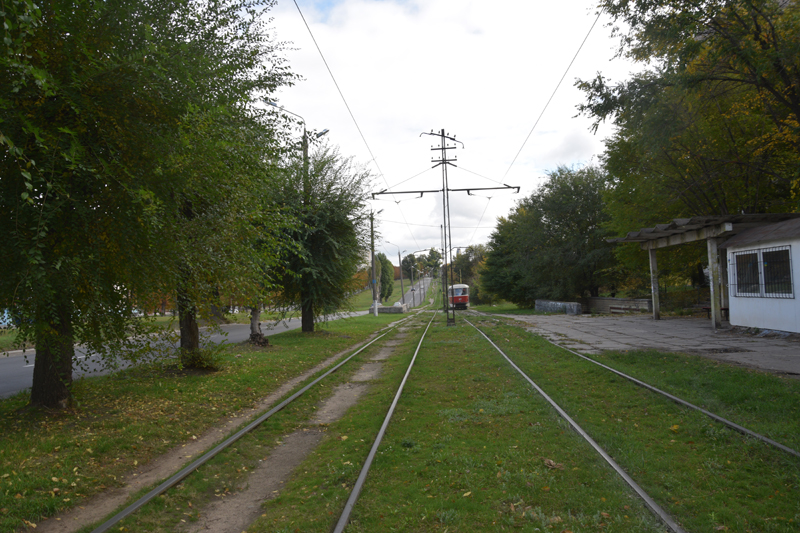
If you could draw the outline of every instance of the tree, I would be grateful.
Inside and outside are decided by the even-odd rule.
[[[225,232],[210,232],[202,225],[227,210],[205,195],[211,192],[246,210],[255,182],[267,176],[242,172],[249,162],[263,160],[264,148],[248,144],[254,137],[226,139],[222,135],[268,127],[253,107],[254,99],[293,79],[277,53],[279,49],[264,33],[264,14],[272,3],[229,0],[213,3],[159,2],[148,0],[93,2],[82,0],[49,2],[40,8],[28,0],[11,0],[3,3],[4,36],[0,50],[0,232],[4,237],[0,246],[0,307],[10,308],[20,322],[19,342],[34,340],[37,346],[31,403],[61,408],[68,401],[76,339],[102,355],[115,354],[135,340],[135,327],[128,321],[135,301],[146,302],[150,295],[164,294],[183,280],[203,281],[190,286],[205,288],[214,277],[192,262],[204,249],[231,250],[235,243],[222,241],[242,232],[241,210],[227,213]],[[227,255],[217,261],[231,263],[234,257]]]
[[[295,307],[301,308],[302,332],[313,332],[316,317],[324,316],[348,305],[348,298],[360,282],[354,277],[369,249],[369,215],[364,212],[366,192],[371,183],[371,176],[368,170],[354,165],[351,159],[342,157],[337,149],[322,145],[311,156],[308,177],[303,177],[303,162],[297,160],[289,167],[279,189],[274,192],[275,200],[286,207],[299,222],[296,228],[285,232],[284,239],[295,243],[296,249],[284,254],[283,259],[286,269],[282,277],[276,303],[285,310]]]
[[[416,266],[419,260],[414,254],[409,254],[402,258],[401,265],[404,274],[406,279],[410,280],[412,275],[412,267]]]
[[[432,247],[424,258],[423,260],[425,268],[432,271],[437,269],[441,267],[442,261],[442,256],[437,249]]]
[[[637,61],[655,65],[655,70],[636,77],[630,83],[614,85],[600,75],[593,81],[578,84],[587,92],[588,102],[582,108],[601,121],[609,117],[622,118],[638,106],[638,101],[647,101],[650,95],[659,96],[669,88],[676,88],[678,93],[689,93],[693,104],[703,100],[711,109],[722,95],[723,101],[719,114],[724,118],[751,119],[741,131],[733,124],[714,138],[734,137],[750,144],[741,146],[738,153],[747,153],[758,162],[763,149],[791,158],[780,166],[787,166],[796,194],[800,189],[800,172],[798,168],[800,145],[800,4],[780,0],[671,0],[665,3],[652,0],[602,0],[599,7],[628,29],[614,29],[621,40],[619,53]],[[732,158],[729,166],[734,172],[740,161]],[[773,127],[765,130],[763,122],[770,122]]]
[[[598,168],[588,167],[577,170],[561,167],[548,173],[548,181],[529,197],[521,201],[508,217],[501,219],[496,230],[492,233],[484,267],[481,272],[481,282],[485,290],[520,305],[532,306],[537,298],[555,299],[559,300],[597,295],[605,280],[605,272],[613,263],[611,247],[605,239],[609,232],[602,227],[608,218],[603,209],[602,193],[605,185],[605,176]]]
[[[484,265],[487,254],[489,250],[485,244],[469,245],[464,251],[456,256],[453,260],[453,270],[454,278],[453,283],[463,283],[470,286],[470,302],[476,304],[481,304],[490,303],[492,299],[491,294],[483,290],[480,273]]]
[[[394,267],[389,259],[384,253],[381,252],[376,255],[376,259],[381,263],[380,282],[380,299],[387,302],[393,292],[394,280]]]

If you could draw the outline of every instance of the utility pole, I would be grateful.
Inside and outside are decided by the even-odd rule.
[[[410,270],[411,274],[411,278],[412,286],[411,284],[412,300],[412,308],[416,306],[415,299],[414,278],[413,274],[414,272],[414,267],[413,264]]]
[[[443,213],[442,237],[443,241],[444,267],[442,271],[442,280],[443,304],[447,319],[447,326],[455,326],[455,309],[452,309],[452,318],[448,298],[448,279],[452,280],[454,279],[452,260],[452,235],[450,217],[449,192],[466,192],[470,196],[472,191],[508,189],[513,189],[519,194],[520,187],[503,184],[503,187],[487,187],[483,188],[475,187],[460,189],[449,189],[447,166],[455,166],[456,157],[448,159],[447,151],[457,148],[456,143],[460,143],[464,148],[464,143],[451,136],[442,129],[438,132],[424,132],[419,135],[427,135],[439,137],[440,142],[439,146],[431,146],[431,151],[441,151],[440,159],[432,158],[433,167],[442,166],[442,189],[436,190],[397,191],[389,192],[385,189],[371,194],[374,200],[377,195],[419,194],[420,199],[426,193],[442,193]],[[450,270],[448,278],[448,269]]]
[[[371,248],[371,280],[373,299],[374,316],[378,317],[378,307],[379,303],[378,300],[376,279],[375,256],[374,233],[374,212],[370,211]]]

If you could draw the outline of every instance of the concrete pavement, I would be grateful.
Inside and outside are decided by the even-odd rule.
[[[704,318],[670,317],[655,321],[648,315],[593,316],[589,315],[512,315],[516,319],[529,325],[527,330],[574,351],[589,355],[605,351],[652,350],[689,353],[744,366],[790,375],[800,376],[800,335],[769,334],[764,336],[753,335],[731,329],[714,332],[708,319]]]

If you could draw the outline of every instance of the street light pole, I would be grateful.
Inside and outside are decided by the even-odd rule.
[[[309,137],[306,125],[306,120],[300,115],[281,107],[276,103],[268,100],[267,103],[277,108],[282,112],[292,115],[300,119],[303,125],[303,131],[301,143],[302,159],[302,183],[303,205],[307,207],[311,204],[312,192],[309,180]],[[305,283],[301,283],[302,286],[300,298],[301,316],[301,330],[304,332],[314,332],[314,320],[313,303],[311,300],[311,292]],[[315,138],[319,138],[327,133],[328,129],[322,131],[314,134]],[[314,250],[308,251],[313,254]]]
[[[371,279],[372,283],[373,301],[374,316],[378,317],[378,307],[379,303],[377,289],[377,287],[375,257],[374,232],[374,215],[379,214],[384,210],[382,209],[375,213],[374,211],[370,211],[371,248],[371,261],[372,265],[371,267],[372,275]]]

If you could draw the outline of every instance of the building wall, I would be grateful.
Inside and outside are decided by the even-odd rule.
[[[800,287],[800,238],[786,240],[774,241],[738,247],[732,247],[728,249],[727,259],[729,263],[728,272],[730,286],[735,284],[735,269],[731,268],[730,262],[734,252],[790,245],[791,249],[790,255],[791,259],[792,281],[794,298],[774,298],[734,296],[733,291],[729,291],[729,312],[731,325],[800,333],[800,299],[798,295]]]

